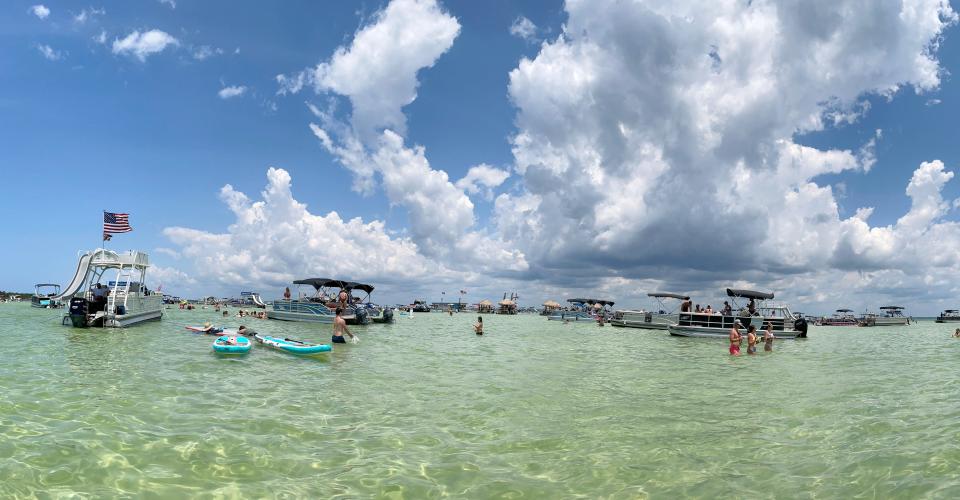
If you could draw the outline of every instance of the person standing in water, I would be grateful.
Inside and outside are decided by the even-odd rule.
[[[739,331],[739,329],[742,325],[738,319],[731,329],[729,336],[730,345],[729,348],[730,355],[736,356],[740,356],[740,344],[742,340],[742,337]]]
[[[775,340],[775,336],[772,330],[772,324],[768,322],[766,328],[763,338],[764,342],[764,350],[767,352],[771,352],[773,349],[773,341]],[[960,329],[957,330],[960,331]]]
[[[473,325],[476,335],[480,336],[483,335],[483,324],[482,317],[478,315],[477,321],[478,322]]]
[[[333,330],[332,343],[338,343],[345,344],[346,342],[343,335],[345,333],[355,340],[355,335],[351,333],[347,327],[345,320],[341,316],[343,309],[339,307],[335,311],[335,317],[333,325]]]
[[[756,328],[753,324],[748,329],[748,348],[747,353],[751,355],[756,354],[756,345],[757,341]]]
[[[960,338],[960,328],[957,328],[953,336],[956,338]]]

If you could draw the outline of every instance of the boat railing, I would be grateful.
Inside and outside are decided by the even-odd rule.
[[[766,323],[770,323],[774,331],[782,331],[786,329],[788,325],[792,328],[792,323],[788,323],[784,317],[754,316],[744,316],[712,314],[698,313],[679,313],[677,325],[683,326],[725,329],[731,329],[738,320],[745,329],[752,325],[761,330],[765,328]]]

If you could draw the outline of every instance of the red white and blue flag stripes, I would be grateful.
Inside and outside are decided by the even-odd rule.
[[[104,241],[110,240],[112,234],[131,232],[132,228],[129,224],[129,214],[125,213],[113,213],[104,211],[103,236]]]

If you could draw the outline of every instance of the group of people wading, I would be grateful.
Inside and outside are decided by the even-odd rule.
[[[730,331],[729,338],[730,343],[729,350],[730,355],[736,356],[740,356],[740,347],[743,340],[743,335],[739,332],[744,325],[737,319]],[[747,330],[746,336],[748,345],[746,353],[751,355],[756,354],[757,344],[759,340],[755,326],[751,325]],[[773,332],[771,323],[767,322],[766,327],[762,339],[764,346],[764,351],[773,351],[773,342],[776,338]]]

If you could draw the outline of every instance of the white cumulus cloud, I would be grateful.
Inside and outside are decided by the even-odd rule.
[[[456,182],[456,187],[470,194],[482,194],[488,200],[492,200],[493,194],[493,189],[501,185],[511,175],[508,171],[496,168],[486,164],[481,164],[470,168],[465,176]]]
[[[37,18],[41,19],[45,19],[49,16],[51,12],[49,8],[42,4],[37,4],[39,5],[34,5],[30,7],[29,12],[36,16]]]
[[[509,29],[510,34],[526,40],[532,40],[535,38],[537,31],[537,26],[529,19],[523,16],[519,16],[514,20]]]
[[[36,47],[41,54],[47,59],[53,61],[60,60],[63,56],[62,52],[55,50],[50,46],[45,44],[38,44]]]
[[[179,45],[179,41],[175,38],[164,31],[154,29],[144,32],[134,31],[122,39],[115,39],[112,45],[113,54],[134,56],[143,63],[148,56],[161,52],[169,46],[175,46]]]
[[[222,99],[229,99],[235,97],[242,96],[247,90],[247,86],[226,86],[218,91],[218,96]]]

